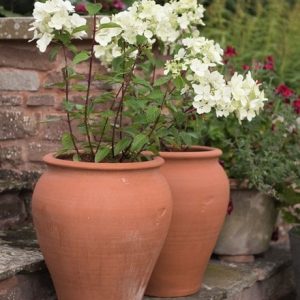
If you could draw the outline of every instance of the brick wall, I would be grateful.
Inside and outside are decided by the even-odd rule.
[[[28,18],[0,18],[0,226],[22,220],[29,216],[26,212],[31,209],[26,206],[28,197],[27,193],[32,189],[37,179],[45,167],[41,159],[46,153],[53,152],[58,148],[62,134],[68,125],[64,120],[48,122],[45,120],[51,119],[64,118],[61,102],[64,96],[64,90],[46,88],[48,84],[62,81],[63,56],[58,56],[55,62],[49,62],[48,57],[49,53],[41,54],[36,47],[34,42],[28,43],[30,37],[27,30],[32,19]],[[79,65],[80,73],[87,73],[87,65]],[[94,88],[99,92],[107,87],[98,85]],[[79,43],[79,47],[87,46],[88,40]],[[72,94],[73,100],[77,101],[78,95]],[[102,72],[99,65],[95,65],[98,71]]]
[[[49,84],[62,81],[62,76],[61,69],[63,66],[63,59],[62,54],[58,56],[55,62],[50,62],[48,58],[49,52],[45,54],[41,54],[36,47],[34,42],[28,44],[28,39],[14,39],[0,36],[0,169],[11,169],[25,171],[40,171],[43,167],[41,160],[45,154],[56,150],[62,135],[67,125],[65,121],[57,121],[45,122],[50,119],[54,120],[60,118],[65,115],[62,109],[61,101],[64,97],[64,90],[52,89],[46,88]],[[87,74],[87,65],[79,65],[79,72]],[[110,87],[96,85],[95,89],[97,93]],[[79,44],[79,47],[85,47],[89,41],[84,41]],[[71,96],[75,102],[79,96],[74,94]],[[95,65],[99,73],[101,70],[99,65]],[[24,26],[28,26],[28,21]],[[6,30],[2,28],[3,33]]]

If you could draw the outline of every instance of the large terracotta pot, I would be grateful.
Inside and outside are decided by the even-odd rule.
[[[169,187],[164,177],[160,172],[160,167],[163,163],[163,159],[158,157],[151,161],[132,163],[89,163],[68,161],[54,158],[53,155],[47,155],[44,159],[48,166],[48,171],[43,174],[36,186],[33,197],[33,217],[41,249],[52,277],[59,300],[141,300],[148,281],[166,237],[171,218],[172,203]]]
[[[274,230],[275,224],[277,217],[277,210],[275,206],[275,200],[271,197],[264,194],[256,190],[250,189],[231,187],[231,198],[233,209],[231,213],[226,217],[225,222],[217,242],[214,253],[221,255],[224,259],[238,262],[239,260],[238,256],[244,257],[241,261],[247,261],[245,256],[250,256],[248,261],[253,261],[253,255],[262,253],[268,250],[272,234]]]
[[[166,177],[171,187],[173,198],[173,215],[167,239],[152,275],[146,291],[146,295],[161,297],[174,297],[190,295],[196,292],[200,289],[203,276],[223,223],[227,210],[229,199],[229,182],[225,173],[218,160],[221,154],[221,150],[207,147],[193,147],[193,152],[161,152],[160,155],[164,158],[166,162],[161,171]]]

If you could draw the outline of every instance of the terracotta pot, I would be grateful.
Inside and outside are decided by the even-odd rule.
[[[33,197],[33,214],[34,224],[37,230],[38,240],[54,283],[59,300],[141,300],[150,276],[166,237],[171,218],[172,205],[169,187],[164,177],[160,172],[160,167],[163,163],[163,159],[158,157],[151,161],[132,163],[89,163],[68,161],[54,158],[53,155],[47,155],[44,159],[48,166],[48,171],[43,174],[36,186]]]
[[[277,217],[277,212],[274,199],[256,190],[253,190],[241,188],[231,188],[231,199],[233,207],[231,214],[226,217],[224,225],[215,248],[214,253],[224,256],[248,256],[262,253],[268,250],[272,234],[274,230],[275,224]],[[233,258],[227,257],[226,260],[236,260]]]
[[[223,223],[227,210],[229,198],[229,182],[225,173],[218,160],[221,154],[221,150],[207,147],[193,147],[193,152],[161,152],[160,155],[167,161],[161,170],[166,177],[170,185],[173,196],[173,215],[167,239],[152,275],[146,291],[146,295],[161,297],[176,297],[189,295],[195,293],[200,289],[203,276]]]

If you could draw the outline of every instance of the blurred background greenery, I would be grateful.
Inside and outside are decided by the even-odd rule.
[[[236,66],[240,63],[252,65],[255,60],[261,61],[266,57],[270,55],[274,57],[277,75],[280,81],[300,93],[300,0],[203,0],[202,2],[206,9],[205,21],[206,25],[202,30],[203,35],[213,39],[220,43],[224,49],[229,45],[235,48],[238,55],[234,58]],[[0,0],[0,15],[4,16],[31,15],[35,0]],[[128,7],[134,0],[123,0]],[[106,4],[116,0],[97,0]],[[74,4],[85,1],[72,0]],[[156,0],[162,4],[165,0]]]

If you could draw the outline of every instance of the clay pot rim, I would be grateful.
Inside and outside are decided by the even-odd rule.
[[[165,151],[161,151],[159,152],[160,156],[164,158],[181,159],[191,159],[195,158],[199,159],[204,158],[202,159],[213,158],[218,158],[222,155],[222,151],[220,149],[211,147],[203,146],[191,146],[190,148],[194,150],[195,151],[169,151],[171,152]]]
[[[142,170],[147,169],[158,168],[164,164],[164,159],[156,155],[152,160],[143,162],[111,163],[105,163],[83,162],[73,161],[55,158],[55,153],[51,153],[44,156],[43,160],[47,165],[74,169],[91,170],[104,170],[108,171],[137,170]]]

